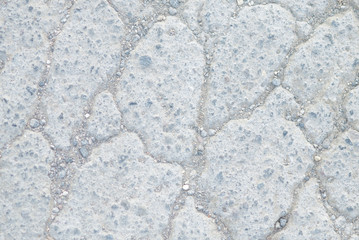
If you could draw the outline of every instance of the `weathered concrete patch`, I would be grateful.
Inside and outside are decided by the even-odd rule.
[[[0,239],[21,239],[28,240],[44,238],[45,228],[47,219],[50,213],[50,178],[48,177],[49,165],[54,158],[54,154],[51,150],[49,145],[42,136],[42,134],[26,131],[23,136],[16,140],[9,149],[4,151],[0,160],[0,219]]]
[[[86,105],[101,83],[107,82],[108,76],[114,73],[119,63],[121,48],[121,41],[124,34],[124,27],[114,10],[106,3],[100,0],[93,1],[87,0],[81,0],[74,5],[72,14],[65,26],[62,32],[57,39],[53,55],[54,60],[51,67],[49,83],[47,87],[47,95],[43,97],[43,102],[46,107],[46,111],[48,116],[48,123],[45,128],[45,132],[50,135],[57,147],[66,148],[70,146],[70,139],[73,129],[80,126],[83,114],[83,109]]]
[[[144,155],[141,141],[135,134],[126,133],[103,144],[92,152],[88,163],[80,170],[74,180],[68,203],[52,225],[50,231],[53,237],[58,240],[87,238],[92,239],[161,239],[161,235],[165,228],[171,211],[170,207],[174,202],[181,189],[181,176],[182,170],[179,166],[153,162],[152,158]]]
[[[117,98],[126,127],[143,135],[149,152],[157,158],[172,162],[185,162],[190,160],[195,133],[193,128],[196,124],[200,91],[203,80],[204,59],[201,46],[196,42],[190,30],[174,17],[168,17],[165,22],[160,22],[154,25],[150,31],[134,50],[119,84]]]
[[[277,5],[269,4],[263,6],[247,7],[241,10],[236,18],[232,18],[229,24],[228,32],[218,40],[215,48],[212,66],[213,68],[210,80],[208,98],[208,104],[206,124],[209,128],[218,127],[244,108],[250,107],[261,95],[265,93],[266,89],[271,82],[275,71],[280,67],[292,45],[296,39],[295,31],[295,20],[289,12]]]
[[[249,120],[232,120],[208,143],[206,154],[208,161],[208,165],[202,176],[201,183],[209,195],[209,210],[220,217],[229,229],[235,239],[263,239],[272,230],[274,224],[281,215],[289,210],[292,200],[292,191],[305,176],[305,174],[313,165],[311,160],[314,150],[294,123],[284,119],[288,111],[293,112],[298,107],[291,95],[279,87],[268,98],[265,105],[256,110]]]

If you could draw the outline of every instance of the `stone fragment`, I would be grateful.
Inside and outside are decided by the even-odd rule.
[[[40,239],[44,239],[46,221],[50,213],[50,179],[48,178],[49,166],[54,157],[49,145],[40,133],[25,131],[22,137],[18,139],[6,150],[2,154],[0,161],[0,219],[0,235],[1,239],[21,239],[25,240]]]
[[[143,153],[143,146],[140,139],[134,133],[125,133],[119,137],[115,137],[93,150],[88,162],[79,171],[75,177],[69,196],[68,204],[64,208],[52,224],[50,230],[51,235],[58,240],[87,238],[88,239],[162,239],[162,233],[167,225],[172,205],[180,192],[182,179],[181,174],[182,170],[179,166],[155,162],[154,160]]]
[[[31,119],[29,123],[30,127],[32,128],[36,128],[40,126],[40,122],[36,119]]]

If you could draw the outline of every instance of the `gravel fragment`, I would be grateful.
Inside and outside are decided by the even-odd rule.
[[[35,128],[39,127],[40,126],[40,122],[36,119],[31,119],[30,122],[30,127]]]
[[[80,153],[82,157],[87,158],[89,154],[89,153],[86,147],[81,147],[79,150]]]

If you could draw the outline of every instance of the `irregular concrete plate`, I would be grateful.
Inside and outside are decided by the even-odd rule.
[[[359,64],[359,23],[352,10],[335,16],[328,19],[314,31],[313,36],[307,41],[297,47],[296,51],[291,57],[285,72],[283,86],[290,88],[292,93],[302,102],[305,103],[314,99],[318,99],[333,103],[339,102],[344,91],[348,84],[354,81]]]
[[[313,166],[312,157],[314,150],[294,123],[284,119],[288,111],[293,111],[298,107],[290,93],[278,87],[268,98],[265,105],[257,109],[248,120],[233,120],[226,124],[220,132],[210,140],[206,150],[208,164],[205,171],[202,175],[201,182],[205,190],[209,195],[209,210],[220,217],[229,229],[234,239],[263,239],[271,232],[275,222],[280,218],[282,214],[288,212],[291,206],[293,191],[297,184],[302,181],[307,171]]]
[[[161,235],[168,221],[171,211],[170,207],[174,202],[181,189],[181,178],[182,169],[178,166],[154,162],[154,160],[143,153],[143,147],[139,138],[134,133],[125,133],[119,137],[115,137],[109,142],[103,144],[92,152],[89,162],[80,169],[74,180],[68,203],[64,209],[51,225],[50,233],[56,240],[79,239],[84,236],[88,239],[161,239]]]
[[[172,234],[169,239],[173,240],[186,239],[196,239],[217,240],[224,239],[224,235],[219,232],[215,223],[214,224],[214,220],[199,212],[195,208],[194,198],[190,197],[186,199],[186,203],[184,207],[175,218],[173,222],[173,227]]]
[[[322,180],[325,184],[328,194],[329,203],[334,206],[340,213],[349,218],[353,219],[359,216],[359,203],[357,200],[359,197],[359,188],[357,179],[359,174],[359,132],[352,130],[348,130],[336,139],[329,150],[325,151],[321,156],[322,160],[319,170],[320,171]]]
[[[47,94],[42,98],[43,103],[46,107],[46,112],[48,116],[48,123],[45,128],[45,132],[50,136],[56,146],[60,148],[66,148],[70,146],[70,138],[74,129],[80,127],[82,118],[84,112],[84,108],[100,85],[108,81],[108,77],[115,73],[119,63],[121,48],[121,41],[124,34],[124,26],[113,9],[107,4],[100,0],[93,1],[87,0],[82,0],[75,3],[72,10],[71,16],[57,39],[54,50],[49,82],[47,88]]]
[[[107,91],[105,91],[96,96],[94,103],[93,109],[90,117],[88,121],[88,132],[98,140],[103,141],[119,133],[121,126],[121,113],[117,110],[115,101],[113,100],[113,96]]]
[[[146,36],[139,44],[132,54],[120,82],[117,97],[120,110],[126,127],[143,135],[149,152],[155,157],[168,162],[184,162],[189,161],[192,154],[195,133],[194,129],[198,115],[201,86],[203,82],[203,69],[205,65],[202,48],[195,40],[190,30],[174,17],[168,17],[166,21],[155,24]]]
[[[231,19],[227,34],[220,38],[215,48],[212,66],[213,70],[210,79],[209,87],[206,126],[210,128],[219,127],[233,116],[244,108],[248,108],[257,101],[260,96],[264,94],[274,75],[275,70],[279,69],[296,38],[295,31],[295,20],[289,12],[277,5],[271,4],[262,6],[246,7],[238,13],[238,17]]]
[[[20,138],[13,142],[10,148],[4,151],[0,160],[0,239],[8,240],[17,239],[31,240],[34,239],[44,239],[46,222],[50,215],[50,179],[48,176],[50,162],[54,159],[54,154],[51,150],[49,145],[42,136],[41,134],[26,131]]]
[[[289,240],[293,239],[302,240],[331,239],[333,240],[341,238],[334,230],[334,225],[331,220],[323,205],[319,191],[319,186],[316,180],[312,179],[307,182],[302,189],[299,190],[299,197],[286,226],[284,230],[283,230],[270,239],[277,240]]]

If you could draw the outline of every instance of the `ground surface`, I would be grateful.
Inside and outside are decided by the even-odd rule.
[[[267,239],[274,240],[359,240],[359,0],[130,0],[0,0],[0,240],[53,239],[57,240],[170,239],[218,240],[222,239],[245,240]]]

